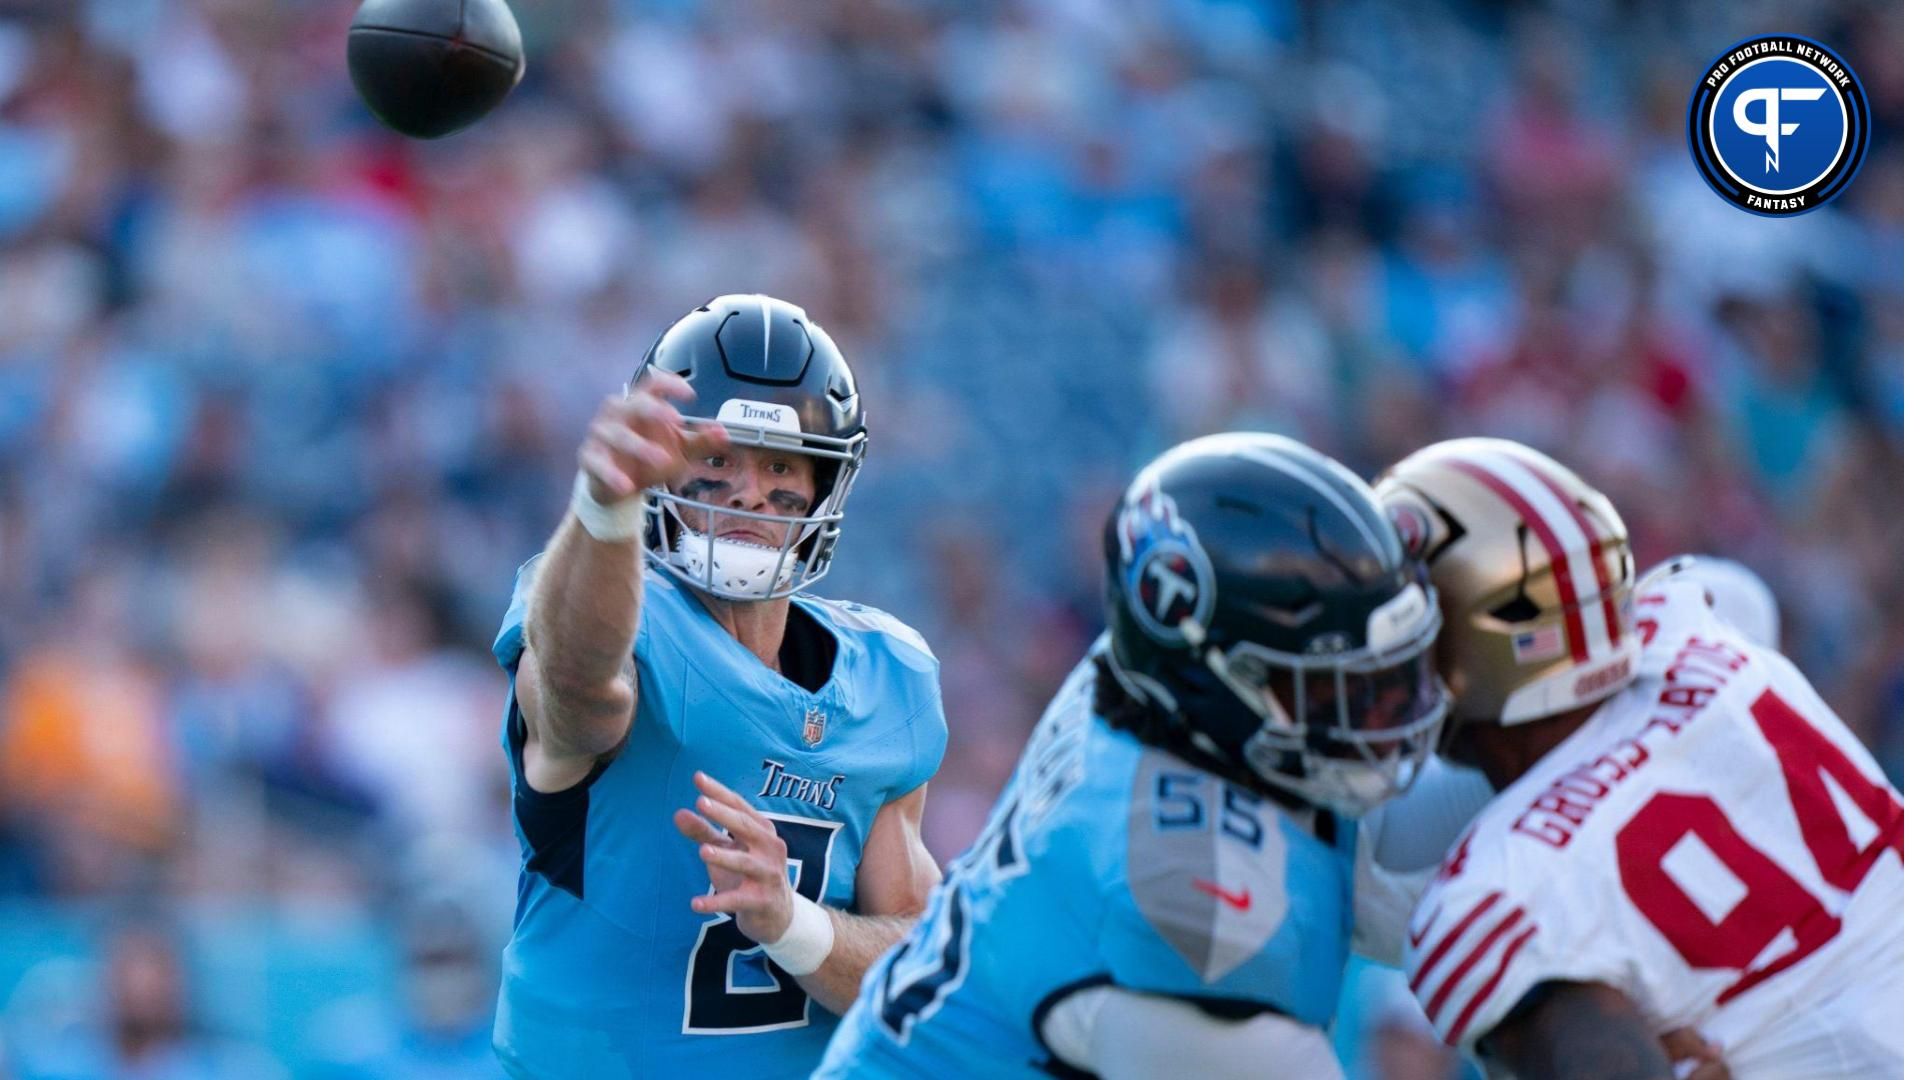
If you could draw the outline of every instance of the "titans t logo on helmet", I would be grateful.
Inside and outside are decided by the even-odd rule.
[[[1191,525],[1180,516],[1176,505],[1155,486],[1148,485],[1129,502],[1116,525],[1122,558],[1127,560],[1127,599],[1134,615],[1144,632],[1170,646],[1186,643],[1180,627],[1190,617],[1204,629],[1211,619],[1216,589],[1211,565]]]

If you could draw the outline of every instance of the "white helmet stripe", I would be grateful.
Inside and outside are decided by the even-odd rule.
[[[1594,562],[1588,555],[1588,532],[1578,517],[1524,461],[1508,454],[1495,453],[1486,455],[1483,464],[1527,501],[1552,532],[1553,538],[1566,561],[1578,605],[1576,617],[1582,622],[1582,635],[1588,643],[1597,643],[1606,626],[1604,595]],[[1617,643],[1617,635],[1609,643]]]
[[[1546,548],[1565,618],[1569,649],[1574,663],[1583,663],[1589,658],[1585,619],[1581,610],[1573,566],[1561,537],[1542,514],[1538,504],[1515,488],[1504,473],[1514,470],[1498,456],[1489,454],[1483,462],[1460,457],[1445,458],[1443,463],[1470,476],[1487,488],[1519,514]],[[1494,471],[1496,461],[1509,467],[1499,472]]]
[[[1309,486],[1327,501],[1338,508],[1385,564],[1391,564],[1392,558],[1381,545],[1379,539],[1343,497],[1318,477],[1284,456],[1257,446],[1242,446],[1235,451],[1238,455],[1288,475]]]
[[[1618,646],[1621,636],[1621,629],[1614,605],[1604,596],[1614,584],[1601,539],[1584,513],[1564,487],[1532,463],[1522,463],[1551,493],[1577,524],[1586,543],[1593,572],[1598,582],[1601,595],[1599,605],[1602,611],[1610,645]]]

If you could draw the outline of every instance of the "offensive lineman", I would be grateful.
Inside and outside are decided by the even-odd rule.
[[[1625,528],[1607,499],[1552,459],[1510,441],[1463,438],[1430,446],[1389,469],[1376,487],[1414,549],[1427,559],[1446,619],[1438,655],[1457,702],[1445,751],[1480,768],[1499,793],[1457,842],[1413,916],[1407,965],[1411,987],[1442,1038],[1480,1057],[1496,1075],[1670,1077],[1653,1032],[1689,1025],[1720,1046],[1725,1068],[1743,1080],[1896,1077],[1902,1073],[1903,802],[1862,746],[1786,659],[1717,616],[1702,574],[1656,573],[1636,590]]]
[[[666,329],[625,393],[602,404],[581,447],[573,504],[543,554],[523,567],[493,652],[514,680],[503,724],[523,860],[513,937],[506,949],[494,1040],[499,1059],[514,1077],[802,1076],[818,1062],[834,1023],[815,1006],[844,1010],[872,958],[906,932],[940,875],[918,832],[928,783],[947,742],[934,658],[915,632],[874,609],[797,593],[829,570],[848,493],[865,452],[865,421],[850,369],[830,338],[796,306],[766,296],[720,296]],[[698,788],[693,809],[674,809]]]
[[[956,863],[913,934],[874,964],[815,1077],[1271,1076],[1277,1061],[1302,1080],[1341,1075],[1326,1036],[1355,928],[1356,816],[1407,787],[1432,746],[1448,703],[1430,659],[1440,620],[1433,594],[1364,483],[1333,461],[1278,435],[1230,434],[1197,439],[1165,453],[1135,478],[1106,527],[1107,629],[1047,709],[979,841]],[[1407,911],[1399,907],[1390,933],[1397,944]]]

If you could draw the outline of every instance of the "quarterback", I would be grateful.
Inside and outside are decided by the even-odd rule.
[[[947,742],[935,661],[919,635],[880,611],[800,593],[828,571],[865,443],[864,416],[850,369],[829,336],[795,305],[763,296],[721,296],[676,322],[659,337],[624,394],[603,403],[581,447],[573,504],[543,553],[523,567],[493,652],[512,678],[502,737],[513,775],[513,813],[523,859],[512,939],[506,949],[493,1042],[501,1062],[514,1077],[803,1076],[815,1065],[870,961],[905,932],[940,876],[918,833],[927,787]]]
[[[1442,751],[1481,769],[1498,793],[1465,830],[1409,922],[1408,982],[1441,1037],[1479,1057],[1496,1077],[1670,1077],[1654,1033],[1688,1026],[1719,1047],[1725,1069],[1743,1080],[1899,1077],[1902,1067],[1903,803],[1864,748],[1788,660],[1715,610],[1714,575],[1671,564],[1636,586],[1626,530],[1608,500],[1558,463],[1517,443],[1465,438],[1429,446],[1386,471],[1376,490],[1431,571],[1445,617],[1438,656],[1457,703]]]

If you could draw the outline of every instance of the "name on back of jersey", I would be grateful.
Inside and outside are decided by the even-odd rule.
[[[1732,677],[1750,662],[1750,658],[1727,642],[1707,640],[1696,636],[1689,639],[1662,674],[1662,685],[1649,717],[1640,730],[1599,755],[1555,777],[1543,792],[1524,808],[1511,826],[1512,831],[1555,848],[1564,848],[1602,801],[1650,760],[1659,741],[1677,736],[1710,705]]]

